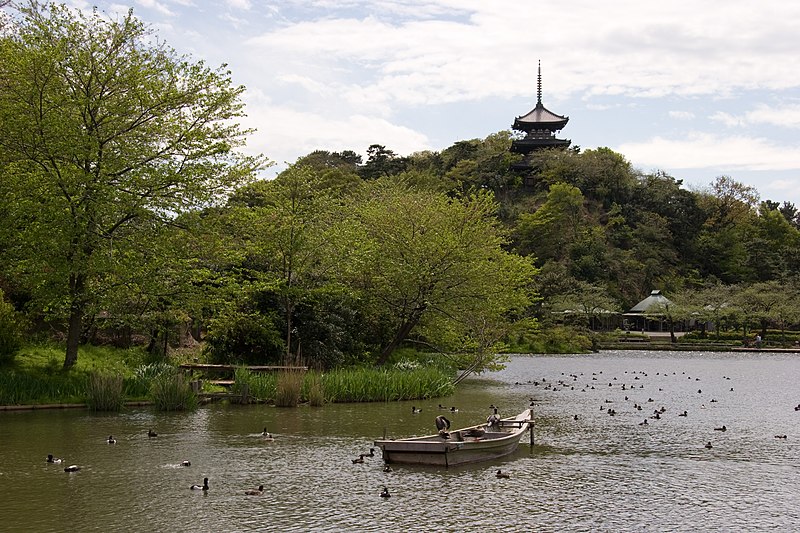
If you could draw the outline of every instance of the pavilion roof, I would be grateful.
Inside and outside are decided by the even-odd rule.
[[[662,295],[660,290],[652,290],[649,296],[638,303],[629,310],[629,313],[645,313],[652,308],[658,306],[665,306],[673,303],[669,299]]]

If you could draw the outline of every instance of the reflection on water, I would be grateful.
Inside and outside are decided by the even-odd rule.
[[[284,531],[476,531],[505,529],[515,531],[730,531],[769,529],[787,531],[800,529],[798,450],[798,418],[800,359],[786,354],[717,354],[619,351],[602,354],[513,358],[506,370],[470,381],[453,397],[414,403],[423,413],[411,414],[411,403],[331,405],[319,408],[280,409],[263,406],[210,406],[189,414],[165,414],[145,409],[116,414],[95,414],[83,411],[0,413],[0,481],[4,496],[0,501],[0,529],[15,531],[113,530],[154,531],[249,531],[274,529]],[[447,415],[456,427],[484,420],[492,403],[506,416],[526,407],[531,396],[535,401],[535,445],[531,450],[526,434],[517,453],[500,461],[450,469],[396,466],[384,473],[379,455],[354,465],[352,459],[368,451],[374,438],[432,433],[439,403],[460,409]],[[44,461],[48,452],[83,467],[71,475]],[[210,479],[208,494],[188,489],[206,477]],[[267,488],[262,496],[245,496],[244,491],[262,484]],[[276,438],[266,443],[259,434],[265,426]],[[508,480],[494,477],[498,466],[512,475]],[[379,498],[383,485],[389,488],[392,498]],[[114,446],[105,442],[112,433],[119,442]],[[150,427],[159,433],[155,439],[146,436]],[[648,418],[663,407],[660,419]]]

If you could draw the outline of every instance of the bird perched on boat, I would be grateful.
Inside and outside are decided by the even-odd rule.
[[[496,473],[496,477],[498,478],[505,479],[510,478],[510,474],[502,472],[501,468],[500,470],[499,468]]]
[[[728,430],[724,424],[723,426],[714,428],[715,431],[720,431],[724,432]]]
[[[387,487],[385,486],[384,485],[380,494],[380,497],[387,498],[391,496]]]
[[[80,470],[81,468],[80,466],[76,465],[71,465],[64,468],[65,473],[66,472],[76,472]]]
[[[484,428],[480,427],[474,427],[476,428],[471,428],[464,430],[459,431],[463,437],[467,437],[480,438],[484,436],[486,432]]]
[[[149,438],[153,438],[158,436],[158,434],[151,429],[149,429],[148,432],[148,436]]]
[[[488,417],[487,418],[487,425],[491,427],[496,425],[499,423],[500,419],[497,408],[493,408],[493,413]]]
[[[191,490],[198,490],[207,491],[209,490],[208,481],[208,477],[204,478],[203,485],[199,485],[195,484],[190,487]]]
[[[264,485],[258,485],[260,486],[256,489],[245,490],[245,495],[259,496],[263,494],[264,489]]]
[[[352,460],[352,463],[355,464],[360,464],[364,463],[364,454],[360,454],[358,458]]]
[[[711,445],[710,440],[705,446],[705,448],[709,449],[713,448],[712,443]]]
[[[58,458],[55,458],[52,454],[48,454],[46,461],[48,463],[58,464],[62,462],[62,459]]]
[[[181,462],[181,466],[186,467],[187,467],[191,466],[191,462],[189,460],[185,460]]]
[[[448,419],[442,415],[438,415],[435,420],[435,424],[438,431],[440,437],[445,438],[445,439],[450,437],[448,431],[451,425],[449,419]]]
[[[422,412],[422,410],[420,407],[419,409],[414,406],[412,406],[412,414],[417,414]]]
[[[107,440],[107,443],[110,444],[116,444],[117,442],[117,440],[112,437],[114,436],[110,435]]]

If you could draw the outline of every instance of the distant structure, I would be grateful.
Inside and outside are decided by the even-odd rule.
[[[512,141],[511,152],[527,155],[534,151],[551,148],[567,148],[571,144],[570,140],[556,138],[555,134],[566,126],[569,117],[558,115],[548,110],[542,103],[542,87],[541,62],[539,60],[537,84],[537,104],[529,113],[515,118],[512,129],[524,133],[524,137]],[[533,167],[527,158],[513,166],[519,170],[526,170]]]
[[[643,331],[663,331],[663,321],[660,316],[664,309],[668,309],[673,303],[661,293],[661,290],[652,290],[649,296],[644,299],[631,308],[628,312],[623,314],[626,329],[640,329]]]

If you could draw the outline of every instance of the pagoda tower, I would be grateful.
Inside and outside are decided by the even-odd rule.
[[[537,87],[537,104],[531,111],[524,115],[516,118],[512,127],[516,131],[524,133],[524,137],[512,141],[511,151],[525,155],[537,150],[549,148],[566,148],[571,144],[571,140],[555,138],[555,133],[566,127],[569,117],[558,115],[548,110],[542,103],[542,86],[541,63],[539,60]],[[520,168],[529,168],[529,164],[523,161],[514,166]]]

